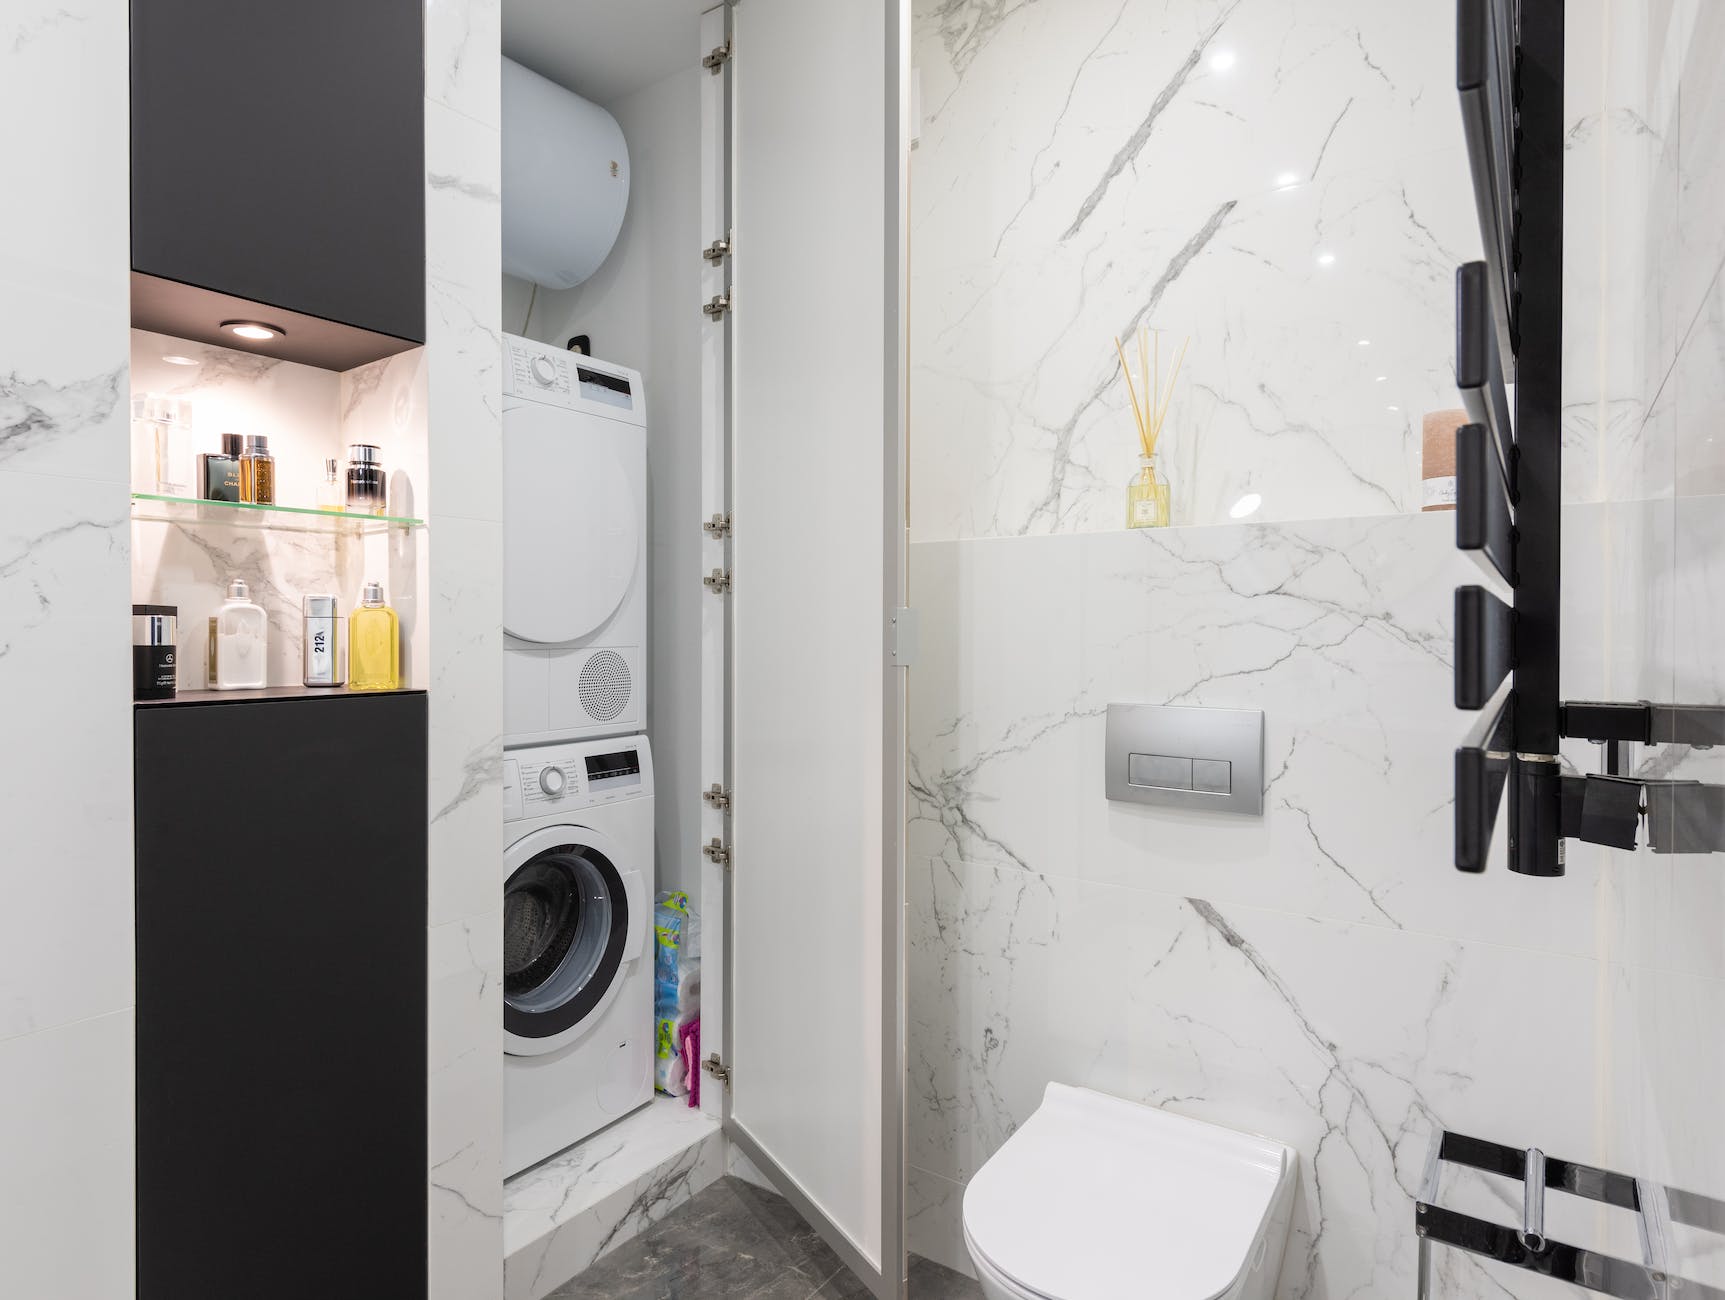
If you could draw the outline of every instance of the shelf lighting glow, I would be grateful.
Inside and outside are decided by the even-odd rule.
[[[197,366],[201,363],[194,358],[176,354],[168,354],[161,357],[164,362],[180,366]]]
[[[1225,72],[1233,68],[1236,62],[1236,55],[1232,50],[1219,50],[1210,57],[1209,65],[1215,72]]]
[[[221,323],[220,328],[242,338],[253,341],[267,341],[285,336],[286,331],[280,327],[256,321],[236,320],[229,320]]]

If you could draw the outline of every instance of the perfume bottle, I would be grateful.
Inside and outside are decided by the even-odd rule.
[[[138,478],[139,487],[163,496],[184,497],[191,495],[193,489],[192,436],[192,404],[189,400],[162,395],[144,394],[132,400],[133,432],[136,447],[149,462],[148,476]]]
[[[340,462],[335,458],[325,458],[323,462],[323,478],[318,487],[316,503],[318,509],[327,511],[340,512],[345,509],[346,499],[345,485],[342,480]]]
[[[384,691],[400,689],[399,621],[396,612],[385,603],[383,588],[378,582],[367,582],[364,587],[361,606],[354,611],[349,622],[349,689],[356,691]]]
[[[249,599],[249,588],[244,580],[235,578],[228,584],[226,600],[213,620],[212,655],[210,686],[217,690],[262,689],[267,683],[267,616],[263,608]]]
[[[242,501],[260,504],[273,504],[275,500],[275,462],[268,449],[268,438],[264,435],[247,435],[240,469]]]
[[[245,441],[241,434],[224,432],[221,436],[221,452],[200,455],[200,495],[207,500],[230,502],[241,502],[241,463]]]
[[[345,679],[341,639],[342,624],[346,621],[339,615],[336,596],[319,594],[304,597],[303,680],[307,687],[334,687],[342,685]]]
[[[386,514],[386,479],[379,448],[371,444],[354,444],[349,447],[346,505],[349,511],[380,516]]]

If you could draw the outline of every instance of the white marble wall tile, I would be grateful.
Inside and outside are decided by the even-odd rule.
[[[430,808],[432,820],[430,914],[434,926],[495,911],[501,904],[500,850],[501,806],[501,596],[498,581],[502,560],[501,525],[448,516],[435,522],[430,540],[433,581],[431,620],[435,633],[434,669],[430,682],[433,701],[430,725],[432,753]]]
[[[5,1213],[0,1215],[0,1288],[9,1296],[72,1300],[131,1296],[135,1277],[133,1017],[130,1007],[0,1043],[0,1151],[6,1152],[0,1175]]]
[[[430,1294],[438,1300],[484,1300],[502,1295],[502,1066],[499,841],[501,823],[501,483],[500,160],[497,93],[500,16],[496,0],[428,0],[426,133],[427,309],[426,366],[429,560],[420,591],[432,636],[422,669],[430,692],[430,902],[434,952],[472,949],[478,971],[491,972],[481,988],[459,970],[444,980],[433,966],[430,1016],[442,1030],[433,1045],[430,1082],[431,1216]]]
[[[427,103],[427,307],[429,340],[438,361],[430,367],[431,455],[435,466],[461,465],[461,474],[437,474],[432,513],[490,520],[502,519],[501,414],[501,188],[498,132],[433,103]]]
[[[495,129],[501,126],[500,94],[501,0],[425,0],[426,98]]]
[[[1111,344],[1142,322],[1192,340],[1159,457],[1174,483],[1177,522],[1218,522],[1248,489],[1264,496],[1258,518],[1302,518],[1418,509],[1420,416],[1456,406],[1451,378],[1453,269],[1479,250],[1453,92],[1451,15],[1349,2],[1316,6],[1085,0],[1058,8],[918,5],[915,44],[925,114],[913,167],[913,451],[918,489],[915,529],[921,538],[1116,528],[1137,443]]]
[[[500,894],[495,891],[492,912],[433,926],[429,933],[428,1078],[430,1271],[433,1296],[479,1297],[500,1295],[502,1283],[502,1180],[501,994],[502,972]],[[434,825],[432,844],[442,838]]]
[[[6,285],[0,376],[13,367],[14,346],[34,330],[61,364],[76,369],[103,350],[90,340],[112,318],[125,329],[130,240],[128,215],[129,135],[129,32],[124,10],[102,0],[11,0],[0,13],[0,120],[29,127],[7,133],[7,169],[11,199],[0,222],[0,284]],[[20,288],[44,291],[78,301],[98,313],[94,331],[88,314],[83,327],[49,328],[52,311],[44,299],[24,300],[13,296]],[[29,325],[15,338],[6,325]]]
[[[907,1248],[913,1253],[969,1276],[975,1276],[975,1267],[965,1244],[962,1214],[964,1184],[913,1165],[907,1169],[906,1232]]]
[[[0,927],[0,1041],[132,1006],[133,960],[129,608],[126,594],[127,510],[124,484],[0,471],[0,712],[8,742],[0,748],[0,777],[10,824],[4,871],[7,924]],[[129,1058],[120,1058],[112,1068],[129,1070]]]
[[[1596,1097],[1589,1080],[1596,1053],[1593,962],[1370,926],[1351,925],[977,864],[926,860],[912,872],[911,919],[913,987],[923,992],[911,1010],[912,1165],[962,1182],[1030,1115],[1050,1078],[1079,1084],[1291,1142],[1302,1152],[1302,1190],[1279,1295],[1389,1295],[1411,1289],[1414,1244],[1406,1216],[1433,1124],[1563,1150],[1593,1152]],[[1539,1006],[1544,1033],[1524,1033],[1523,1006]],[[1567,1081],[1560,1091],[1545,1086],[1555,1072]]]
[[[912,546],[912,598],[923,614],[923,651],[911,685],[911,850],[1344,920],[1587,953],[1595,951],[1594,879],[1590,862],[1579,858],[1563,891],[1501,871],[1464,879],[1451,868],[1452,753],[1469,720],[1452,707],[1451,591],[1479,571],[1455,554],[1450,516],[1401,516],[1304,524],[1177,529]],[[1114,701],[1265,709],[1267,781],[1266,812],[1260,819],[1110,803],[1104,796],[1105,713]]]

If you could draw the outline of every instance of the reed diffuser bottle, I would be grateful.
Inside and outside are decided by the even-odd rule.
[[[369,582],[364,585],[361,605],[354,612],[349,622],[348,685],[353,691],[388,691],[400,689],[399,621],[396,612],[386,604],[381,583]]]
[[[1171,488],[1167,480],[1157,473],[1155,455],[1186,347],[1183,343],[1166,388],[1161,385],[1159,336],[1152,342],[1151,331],[1141,327],[1137,337],[1143,391],[1142,398],[1132,375],[1123,346],[1116,338],[1116,347],[1135,418],[1140,444],[1139,468],[1127,485],[1127,528],[1165,527],[1171,524]]]

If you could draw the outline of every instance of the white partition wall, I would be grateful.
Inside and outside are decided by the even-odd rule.
[[[901,825],[896,802],[902,738],[901,688],[887,648],[888,612],[898,599],[902,546],[898,321],[900,165],[900,31],[897,0],[750,0],[733,10],[733,560],[731,1134],[884,1295],[898,1295],[902,1273],[899,1179]]]

